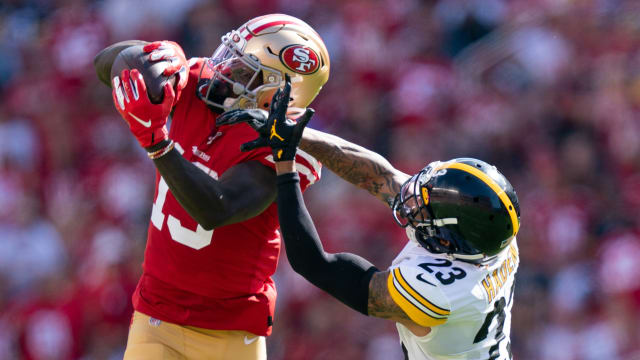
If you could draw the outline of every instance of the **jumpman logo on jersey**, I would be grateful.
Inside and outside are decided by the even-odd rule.
[[[284,141],[284,140],[281,136],[277,134],[276,129],[276,123],[275,120],[271,128],[270,141],[274,137],[278,138],[280,141]]]

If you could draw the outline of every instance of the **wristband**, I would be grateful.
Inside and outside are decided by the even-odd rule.
[[[159,158],[165,155],[174,148],[175,144],[174,140],[170,140],[168,144],[162,148],[158,150],[151,152],[147,154],[150,159],[154,160]]]

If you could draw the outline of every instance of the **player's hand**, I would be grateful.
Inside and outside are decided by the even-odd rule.
[[[144,46],[143,51],[150,54],[149,57],[149,61],[154,62],[163,61],[167,63],[167,66],[163,72],[163,75],[168,76],[177,75],[177,81],[175,87],[175,96],[174,105],[179,99],[182,91],[186,86],[188,78],[188,63],[183,50],[178,44],[172,41],[155,41]]]
[[[271,146],[274,157],[274,161],[287,161],[294,160],[297,148],[302,136],[303,131],[307,124],[310,120],[314,113],[313,109],[308,108],[305,112],[297,121],[297,122],[286,118],[291,89],[290,77],[285,74],[285,87],[277,90],[272,99],[270,110],[265,122],[264,111],[258,110],[251,110],[231,111],[220,116],[222,119],[216,124],[232,124],[244,121],[254,128],[260,135],[257,139],[242,145],[241,151],[247,151],[264,146]]]
[[[153,104],[148,98],[143,77],[136,69],[130,70],[124,69],[120,76],[113,77],[112,84],[113,89],[112,94],[115,107],[127,123],[131,131],[142,147],[148,147],[156,144],[168,138],[168,133],[166,127],[167,120],[172,108],[174,102],[175,96],[172,86],[168,83],[164,85],[164,98],[162,103],[158,104]]]
[[[216,126],[232,125],[244,122],[247,123],[262,136],[267,136],[269,131],[267,125],[269,114],[266,110],[258,109],[233,109],[225,112],[216,118]]]

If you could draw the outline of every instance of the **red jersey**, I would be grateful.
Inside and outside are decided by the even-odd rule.
[[[133,295],[133,305],[136,310],[155,318],[178,324],[218,330],[242,330],[265,336],[270,334],[275,305],[276,291],[271,275],[275,272],[280,248],[279,226],[275,202],[259,215],[246,221],[206,231],[181,206],[157,172],[155,195],[143,266],[143,274]],[[261,148],[248,152],[240,152],[240,145],[256,138],[257,134],[250,126],[243,124],[216,128],[215,121],[216,116],[196,94],[196,85],[202,60],[192,60],[188,83],[175,107],[170,128],[170,138],[176,142],[176,147],[185,158],[216,179],[234,165],[248,161],[257,161],[274,169],[273,157],[269,148]],[[320,178],[320,164],[309,155],[299,151],[296,160],[303,190]]]

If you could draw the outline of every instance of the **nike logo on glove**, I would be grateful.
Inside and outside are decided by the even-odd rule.
[[[248,336],[245,336],[244,339],[244,343],[245,345],[249,345],[259,339],[259,336],[257,336],[251,339],[248,338]]]
[[[145,127],[149,128],[151,125],[151,120],[144,121],[138,117],[133,114],[129,112],[128,114],[132,117],[142,125]]]

